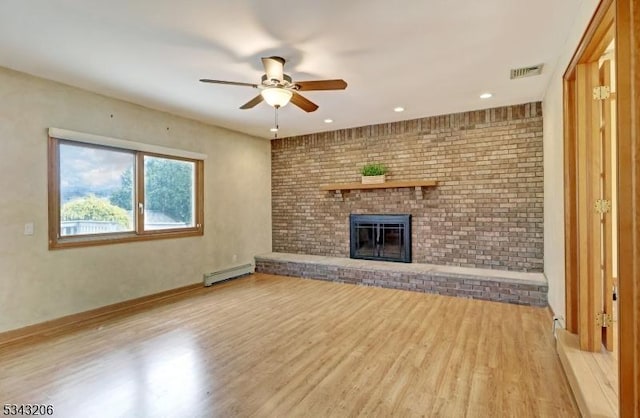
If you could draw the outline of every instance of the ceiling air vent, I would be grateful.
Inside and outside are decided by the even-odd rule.
[[[510,76],[511,79],[516,79],[539,75],[542,73],[543,64],[533,66],[517,68],[515,69],[511,69]]]

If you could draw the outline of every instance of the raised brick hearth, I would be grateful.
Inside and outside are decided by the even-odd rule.
[[[391,288],[494,301],[535,306],[547,306],[547,281],[542,273],[529,273],[412,263],[408,264],[377,261],[359,260],[344,258],[281,253],[270,253],[255,257],[256,272],[325,280],[353,284]]]

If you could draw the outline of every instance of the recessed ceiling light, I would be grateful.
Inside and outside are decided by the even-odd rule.
[[[273,127],[275,128],[270,128],[270,132],[278,132],[278,128],[277,128]]]
[[[492,97],[492,94],[487,92],[488,93],[484,93],[480,95],[480,98],[483,99],[487,99]]]
[[[328,124],[333,122],[333,120],[329,118],[328,118],[324,120],[325,121],[323,122]]]
[[[405,109],[403,107],[399,106],[397,108],[396,106],[393,110],[396,112],[403,112]]]

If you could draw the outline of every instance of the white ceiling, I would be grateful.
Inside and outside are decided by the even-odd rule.
[[[387,0],[207,0],[1,0],[0,5],[0,65],[125,100],[269,139],[275,111],[264,103],[250,110],[237,109],[258,93],[253,88],[199,83],[200,78],[259,83],[263,70],[259,57],[277,55],[287,59],[285,70],[295,81],[342,78],[349,83],[345,91],[311,91],[303,94],[319,105],[318,111],[309,114],[290,104],[280,110],[280,137],[541,100],[581,0],[409,0],[394,2]],[[544,63],[542,76],[510,81],[509,69]],[[495,97],[481,101],[479,94],[489,90]],[[405,113],[392,112],[395,106],[405,106]],[[323,122],[325,117],[335,120],[330,126]]]

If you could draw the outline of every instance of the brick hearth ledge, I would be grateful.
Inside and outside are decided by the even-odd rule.
[[[256,256],[256,272],[332,281],[336,282],[398,289],[485,300],[535,306],[547,306],[548,283],[543,273],[532,273],[414,263],[399,263],[286,253],[269,253]]]

